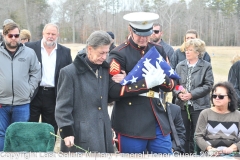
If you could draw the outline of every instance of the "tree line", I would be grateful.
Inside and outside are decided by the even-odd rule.
[[[45,24],[50,22],[54,22],[58,24],[60,28],[60,34],[59,43],[85,43],[89,35],[96,30],[101,30],[112,31],[115,35],[115,43],[119,44],[125,41],[128,34],[127,23],[122,17],[127,13],[139,11],[152,12],[158,13],[160,17],[158,22],[163,25],[163,40],[174,46],[177,46],[182,44],[185,33],[188,29],[195,29],[198,31],[200,38],[204,40],[208,46],[239,46],[240,42],[240,0],[191,0],[189,3],[184,0],[176,0],[172,2],[168,0],[59,0],[53,3],[49,3],[51,0],[0,0],[0,22],[3,22],[5,19],[10,18],[20,25],[20,27],[31,31],[32,36],[32,40],[37,40],[41,38],[42,30]]]

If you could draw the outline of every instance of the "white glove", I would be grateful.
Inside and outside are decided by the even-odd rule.
[[[165,80],[165,75],[163,69],[161,69],[160,65],[156,61],[156,69],[152,64],[148,63],[145,63],[144,65],[146,68],[147,69],[143,68],[142,71],[146,74],[142,74],[143,77],[145,77],[145,79],[147,86],[148,89],[162,84]]]

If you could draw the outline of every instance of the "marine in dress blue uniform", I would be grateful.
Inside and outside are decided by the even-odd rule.
[[[149,153],[172,153],[172,146],[170,134],[171,130],[167,114],[164,107],[161,103],[159,97],[159,89],[160,89],[166,92],[171,92],[174,87],[174,81],[164,74],[162,75],[143,79],[131,84],[123,86],[118,83],[112,82],[110,83],[109,97],[115,99],[115,104],[111,119],[113,128],[118,135],[119,149],[120,153],[142,153],[146,151]],[[166,55],[162,46],[150,42],[149,39],[152,32],[153,21],[159,18],[158,14],[146,12],[136,12],[125,15],[123,18],[129,22],[129,29],[130,35],[127,41],[112,50],[109,55],[108,61],[110,64],[110,74],[114,75],[114,72],[119,73],[121,69],[128,73],[129,73],[137,63],[151,47],[155,46],[158,51],[166,61]],[[163,78],[164,75],[164,81],[157,85],[151,85],[151,80]]]

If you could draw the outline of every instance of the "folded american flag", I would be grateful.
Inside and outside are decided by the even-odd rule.
[[[178,75],[170,66],[163,58],[160,54],[156,49],[154,45],[138,62],[134,67],[128,74],[120,83],[122,85],[130,84],[138,81],[139,80],[143,79],[142,73],[143,75],[142,68],[144,68],[144,63],[150,63],[154,66],[156,67],[156,62],[158,62],[159,63],[161,68],[163,69],[165,74],[169,77],[173,79],[180,79],[180,77]]]

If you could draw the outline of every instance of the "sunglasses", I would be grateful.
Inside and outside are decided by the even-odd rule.
[[[157,34],[161,31],[158,30],[153,30],[154,33]]]
[[[12,37],[19,38],[19,34],[8,34],[8,38],[14,38]]]
[[[213,93],[212,98],[216,99],[218,97],[220,99],[224,99],[225,96],[229,96],[227,95],[214,95]]]

